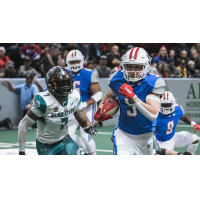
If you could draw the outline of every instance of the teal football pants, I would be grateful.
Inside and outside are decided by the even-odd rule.
[[[38,154],[39,155],[77,155],[77,153],[79,149],[78,145],[73,141],[69,135],[67,135],[64,139],[58,142],[51,144],[44,144],[40,142],[36,139],[36,146]]]

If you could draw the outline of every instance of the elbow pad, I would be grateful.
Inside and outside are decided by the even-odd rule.
[[[90,97],[92,98],[96,101],[94,102],[97,102],[101,100],[102,98],[102,91],[100,91],[96,93],[92,96]]]
[[[157,118],[158,114],[156,115],[154,115],[151,113],[146,109],[139,103],[138,102],[134,104],[135,108],[136,106],[140,112],[147,118],[151,121],[153,121]]]

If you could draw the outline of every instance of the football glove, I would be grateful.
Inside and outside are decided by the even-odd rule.
[[[94,119],[97,121],[105,121],[109,119],[110,119],[114,118],[109,114],[105,115],[106,113],[107,112],[102,112],[104,113],[100,114],[101,108],[99,108],[96,113],[95,112]]]
[[[19,155],[26,155],[25,152],[19,151]]]
[[[120,87],[119,92],[121,94],[127,98],[131,100],[135,100],[137,97],[138,96],[134,94],[133,89],[131,86],[125,83]]]
[[[96,135],[98,134],[96,128],[92,126],[87,126],[89,127],[85,127],[83,128],[85,132],[89,134],[97,136]]]
[[[200,132],[200,126],[197,124],[195,124],[194,127],[194,133],[195,131],[195,134],[198,129]]]
[[[180,153],[180,152],[176,155],[193,155],[189,152],[188,152]]]

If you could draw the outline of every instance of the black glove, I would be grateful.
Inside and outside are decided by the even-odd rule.
[[[25,152],[19,151],[19,155],[26,155]]]
[[[91,126],[87,126],[89,127],[85,127],[83,128],[85,132],[89,134],[97,136],[95,135],[97,135],[97,131],[95,127]]]
[[[156,154],[161,155],[165,155],[165,150],[167,149],[161,148],[157,150],[156,153]]]
[[[180,153],[179,151],[178,155],[193,155],[189,152]]]

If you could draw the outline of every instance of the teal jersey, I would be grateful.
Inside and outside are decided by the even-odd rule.
[[[37,133],[36,137],[40,142],[45,143],[54,143],[61,140],[68,134],[67,125],[74,117],[74,113],[79,111],[82,110],[82,101],[79,93],[77,90],[73,90],[73,91],[66,99],[66,103],[64,107],[47,89],[47,91],[39,93],[35,96],[34,100],[33,105],[31,108],[32,112],[39,118],[37,122]]]

